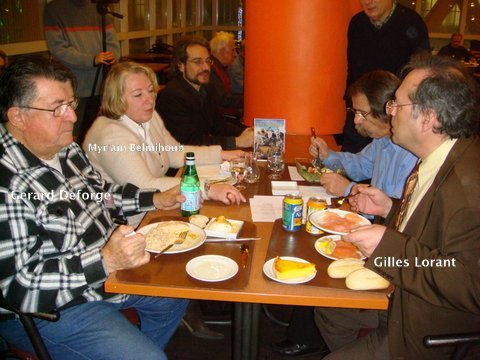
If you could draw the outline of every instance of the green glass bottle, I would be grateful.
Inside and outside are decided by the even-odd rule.
[[[198,175],[196,170],[195,163],[195,156],[193,152],[188,152],[186,155],[186,161],[184,171],[182,177],[180,186],[182,195],[185,195],[186,201],[181,204],[181,214],[183,217],[187,217],[191,215],[198,214],[200,209],[200,198],[201,194],[200,189],[200,183]]]

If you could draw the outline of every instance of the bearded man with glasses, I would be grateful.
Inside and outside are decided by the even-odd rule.
[[[164,121],[166,127],[178,142],[187,145],[221,145],[224,151],[239,148],[253,147],[253,130],[239,123],[227,122],[220,111],[221,104],[219,95],[210,81],[213,60],[210,53],[209,43],[203,37],[183,37],[176,43],[174,60],[175,76],[157,98],[156,109]]]

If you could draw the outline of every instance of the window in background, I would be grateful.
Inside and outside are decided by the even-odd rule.
[[[197,11],[197,1],[195,0],[186,0],[186,26],[194,26],[196,25]]]
[[[480,34],[480,1],[476,0],[477,1],[469,1],[469,4],[467,8],[465,34],[473,34],[477,35]]]
[[[454,32],[458,32],[460,23],[462,0],[449,1],[441,0],[425,0],[421,2],[420,13],[424,18],[430,33],[445,33],[450,34]]]
[[[145,30],[149,28],[148,23],[149,20],[148,3],[146,0],[129,0],[128,3],[128,13],[129,11],[128,22],[129,22],[128,27],[129,31]]]
[[[149,38],[140,38],[138,39],[133,39],[129,40],[129,50],[130,54],[134,54],[145,53],[150,47]]]
[[[155,10],[156,16],[156,28],[162,29],[167,28],[168,11],[167,8],[167,0],[156,0],[156,6]]]
[[[243,5],[241,0],[226,0],[224,1],[218,1],[218,25],[223,25],[236,26],[238,23],[238,17],[239,9],[241,9]]]
[[[209,26],[212,25],[212,0],[204,0],[202,6],[202,24],[205,25]]]
[[[172,3],[172,27],[176,28],[181,27],[181,20],[182,16],[181,11],[181,3],[182,2],[173,0]]]
[[[43,14],[46,1],[45,0],[35,1],[1,0],[0,19],[0,44],[7,44],[21,42],[35,41],[44,39],[43,22]],[[28,27],[24,25],[28,23]]]

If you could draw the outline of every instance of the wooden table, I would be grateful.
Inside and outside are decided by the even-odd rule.
[[[248,203],[237,206],[227,206],[217,202],[206,201],[203,205],[201,213],[209,217],[223,215],[229,218],[247,221],[253,226],[252,232],[261,239],[253,244],[248,264],[249,268],[248,281],[243,284],[228,281],[217,283],[205,283],[188,277],[185,273],[184,267],[189,257],[193,258],[195,253],[183,255],[182,262],[174,262],[167,254],[137,269],[120,271],[111,274],[104,285],[107,292],[167,297],[227,301],[235,302],[234,336],[241,341],[234,341],[234,359],[255,359],[258,339],[258,324],[259,304],[275,304],[375,309],[387,309],[388,299],[385,291],[353,291],[345,288],[323,287],[304,285],[287,285],[275,282],[267,278],[262,271],[268,252],[273,223],[252,223],[250,208]],[[271,194],[270,183],[262,167],[262,177],[259,183],[248,186],[244,193],[251,198],[256,194]],[[162,216],[179,216],[179,210],[174,211],[154,211],[147,214],[140,226],[147,224]],[[162,263],[177,263],[176,271],[168,271],[168,276],[161,271]],[[225,243],[222,245],[234,247],[233,256],[238,251],[239,243]],[[324,271],[318,271],[317,276],[328,277]],[[287,170],[283,176],[288,177]]]

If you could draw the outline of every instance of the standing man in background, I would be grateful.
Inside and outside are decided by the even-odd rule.
[[[44,28],[45,36],[51,55],[72,70],[78,82],[76,90],[76,95],[80,101],[77,110],[78,121],[75,125],[74,134],[81,141],[89,126],[96,117],[100,102],[100,90],[103,79],[100,71],[94,92],[94,97],[89,101],[92,91],[98,66],[110,65],[118,61],[120,54],[120,48],[113,25],[106,18],[106,39],[107,51],[103,52],[102,43],[102,29],[101,16],[98,12],[95,4],[88,0],[54,0],[45,6],[44,21]]]
[[[361,76],[366,73],[378,69],[386,70],[398,75],[402,68],[413,54],[424,51],[430,51],[430,47],[427,28],[422,18],[414,11],[399,4],[393,0],[359,0],[364,10],[351,18],[348,31],[347,64],[348,68],[346,89]],[[352,113],[347,113],[347,117],[343,131],[343,142],[342,151],[357,153],[370,142],[371,138],[362,137],[355,129]],[[351,107],[350,100],[345,96],[347,107]]]

